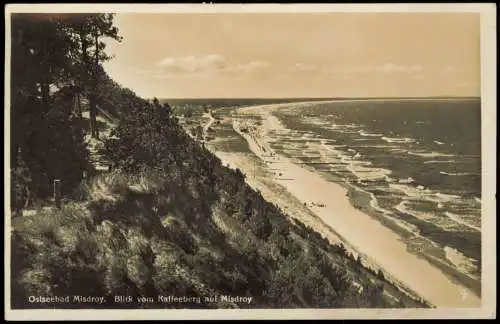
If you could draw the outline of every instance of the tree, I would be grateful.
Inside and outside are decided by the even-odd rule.
[[[53,16],[47,15],[15,14],[12,18],[12,55],[11,70],[12,128],[14,130],[12,146],[12,161],[14,167],[18,160],[17,156],[21,144],[26,135],[26,130],[30,128],[32,122],[36,122],[50,111],[50,89],[52,85],[56,85],[62,72],[67,69],[70,64],[67,55],[71,43],[66,35],[58,28]]]
[[[113,14],[31,14],[25,13],[11,15],[11,77],[11,164],[13,187],[18,192],[29,192],[31,197],[43,197],[50,194],[50,183],[55,177],[63,179],[63,189],[69,189],[81,179],[82,170],[86,167],[87,153],[80,129],[82,125],[73,120],[72,112],[75,105],[74,96],[85,95],[92,98],[94,136],[95,134],[95,109],[97,93],[97,71],[103,71],[99,63],[111,58],[104,51],[103,37],[110,37],[119,40],[118,31],[112,24]],[[23,194],[15,194],[12,202],[14,208],[25,204],[14,197],[23,197]]]
[[[99,100],[99,82],[102,77],[102,71],[101,63],[112,58],[104,52],[105,46],[102,38],[110,38],[119,42],[123,39],[118,33],[117,27],[113,26],[114,15],[105,13],[89,14],[74,14],[67,18],[67,28],[73,35],[73,37],[79,45],[79,49],[75,53],[75,64],[74,69],[78,85],[86,92],[89,100],[90,122],[91,137],[98,138],[98,132],[96,120],[97,114],[97,104]]]
[[[50,172],[40,172],[44,162],[39,159],[47,148],[34,146],[32,141],[37,138],[45,138],[53,147],[58,145],[54,132],[49,128],[53,120],[61,117],[64,111],[60,105],[55,105],[53,93],[62,87],[67,77],[67,72],[71,70],[71,59],[69,54],[73,45],[70,37],[61,26],[61,22],[56,15],[42,14],[14,14],[11,18],[12,25],[11,32],[12,45],[11,62],[11,128],[12,132],[11,141],[11,169],[13,174],[18,173],[18,167],[28,169],[32,177],[42,177],[38,180],[45,181],[45,176],[50,176]],[[40,183],[31,179],[25,182],[25,191],[36,193],[36,188]],[[20,183],[13,183],[13,187],[19,187]],[[13,177],[13,181],[20,178]],[[29,191],[28,186],[33,187]],[[14,201],[13,206],[18,203]]]
[[[377,277],[383,280],[385,279],[385,277],[381,269],[379,269],[377,273]]]

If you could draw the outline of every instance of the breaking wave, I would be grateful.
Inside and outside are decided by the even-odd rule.
[[[389,143],[413,143],[417,140],[410,138],[407,137],[403,138],[397,138],[399,137],[392,138],[383,136],[381,139]]]
[[[384,135],[382,134],[370,133],[363,131],[365,130],[361,130],[357,132],[362,136],[369,137],[381,137]]]
[[[461,172],[455,173],[449,173],[444,171],[440,171],[440,174],[452,176],[466,176],[477,175],[474,173],[469,173],[465,172],[459,173]]]
[[[427,160],[429,161],[424,161],[424,164],[443,163],[453,163],[457,161],[451,160]]]
[[[458,223],[472,229],[479,231],[481,231],[481,228],[470,224],[466,222],[458,215],[447,211],[447,212],[444,213],[445,215],[457,223]]]
[[[433,157],[448,157],[453,156],[453,154],[449,154],[437,152],[433,151],[434,152],[414,152],[408,151],[408,154],[412,155],[417,156],[428,158]]]

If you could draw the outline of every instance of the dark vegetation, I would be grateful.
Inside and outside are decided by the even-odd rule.
[[[127,109],[137,101],[130,90],[122,89],[107,77],[100,63],[110,58],[104,51],[103,37],[110,37],[119,40],[118,31],[112,24],[112,15],[102,14],[56,15],[44,14],[13,14],[11,18],[12,59],[11,66],[11,158],[12,194],[11,205],[14,212],[18,212],[22,207],[35,203],[37,199],[45,199],[51,194],[51,181],[56,178],[64,178],[63,191],[69,192],[81,181],[83,172],[88,168],[88,154],[84,142],[84,128],[80,122],[82,109],[87,106],[91,115],[90,132],[94,138],[98,136],[98,129],[95,118],[98,105],[112,113],[118,113],[117,106]],[[119,101],[124,104],[116,105]]]
[[[22,14],[13,17],[12,114],[12,207],[17,211],[26,208],[34,210],[34,215],[12,218],[12,256],[11,271],[13,308],[128,308],[180,308],[248,307],[252,308],[323,307],[420,307],[424,305],[402,294],[379,274],[366,268],[340,245],[332,245],[318,233],[289,217],[247,185],[243,172],[224,167],[219,159],[187,135],[171,113],[169,104],[141,99],[108,78],[99,64],[105,57],[94,62],[97,66],[85,65],[95,34],[120,39],[109,15],[67,15],[45,16]],[[102,153],[112,166],[112,172],[94,173],[84,179],[81,173],[91,168],[83,135],[85,129],[79,116],[74,113],[74,97],[89,104],[84,109],[94,109],[97,105],[120,121],[109,138],[104,138]],[[157,296],[212,296],[220,295],[253,296],[252,304],[212,303],[173,304],[157,303]],[[28,303],[27,296],[105,296],[104,305]],[[61,209],[49,208],[50,184],[53,178],[63,179],[66,199]],[[154,298],[154,303],[115,304],[112,299],[117,295]],[[98,136],[94,120],[90,128],[91,135]],[[103,45],[97,41],[97,52],[103,51]],[[54,85],[57,90],[48,93],[46,88]],[[94,75],[85,75],[87,70],[96,71]]]

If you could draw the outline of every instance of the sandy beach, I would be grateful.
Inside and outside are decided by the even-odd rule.
[[[414,292],[436,307],[460,308],[465,307],[480,307],[481,301],[472,291],[458,283],[426,260],[408,251],[406,244],[402,242],[398,234],[383,225],[377,220],[357,209],[350,204],[346,189],[340,185],[326,180],[321,175],[296,164],[286,157],[278,154],[270,148],[267,135],[271,131],[287,131],[277,118],[271,114],[273,110],[290,106],[318,104],[318,102],[276,104],[239,108],[233,115],[233,128],[246,140],[253,155],[240,153],[236,154],[211,149],[225,163],[234,168],[240,168],[247,176],[248,183],[260,191],[266,199],[279,205],[286,212],[302,221],[328,238],[332,243],[342,241],[351,252],[362,254],[364,263],[376,268],[380,268],[389,275],[391,281]],[[245,115],[259,115],[262,119],[262,125],[249,127],[245,121]]]

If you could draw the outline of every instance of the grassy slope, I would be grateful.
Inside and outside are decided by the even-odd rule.
[[[32,216],[13,219],[12,243],[12,303],[14,308],[41,307],[54,307],[49,304],[27,304],[27,296],[70,295],[106,296],[107,303],[100,306],[105,308],[130,307],[160,308],[183,307],[203,308],[220,307],[240,307],[261,308],[278,307],[420,307],[424,306],[400,292],[391,284],[357,262],[340,246],[333,246],[325,239],[302,224],[292,221],[275,206],[264,201],[262,197],[245,184],[242,175],[223,167],[217,159],[191,142],[188,143],[196,155],[184,159],[184,163],[167,170],[147,170],[133,174],[118,170],[97,175],[81,184],[70,203],[65,204],[61,210],[39,208]],[[251,304],[220,301],[212,303],[168,304],[156,302],[158,295],[189,296],[215,296],[220,295],[253,296]],[[132,306],[113,304],[114,295],[154,297],[154,303],[131,303]],[[197,161],[207,159],[213,164],[211,169],[201,169]],[[82,305],[62,304],[57,307],[82,307]]]

